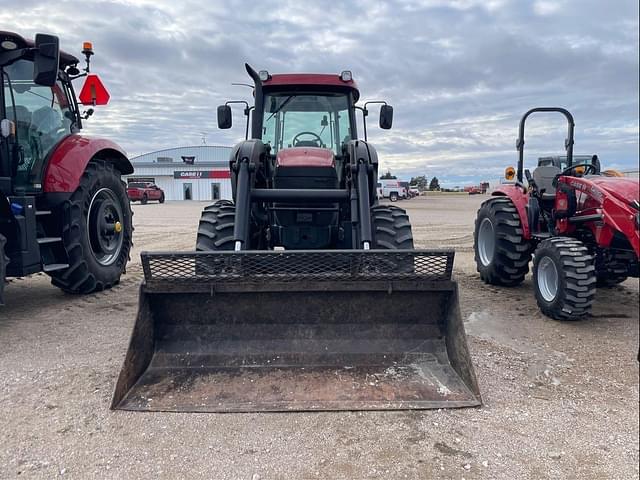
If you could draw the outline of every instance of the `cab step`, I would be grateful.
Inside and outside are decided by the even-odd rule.
[[[58,264],[51,264],[43,265],[42,270],[45,272],[51,272],[61,270],[68,268],[69,268],[69,264],[60,263]]]
[[[37,238],[37,243],[40,245],[59,242],[63,239],[60,237],[39,237],[41,238]]]

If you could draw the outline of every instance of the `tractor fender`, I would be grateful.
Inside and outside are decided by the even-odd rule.
[[[491,195],[494,196],[504,196],[510,199],[514,205],[519,215],[523,230],[523,237],[528,240],[531,239],[531,233],[527,213],[527,207],[529,200],[529,195],[522,186],[514,184],[503,184],[494,190]]]
[[[81,178],[89,161],[95,158],[114,163],[115,168],[123,175],[133,173],[134,170],[123,149],[110,140],[97,138],[90,138],[77,134],[72,134],[61,141],[50,155],[43,179],[43,191],[49,193],[74,192],[78,186]]]

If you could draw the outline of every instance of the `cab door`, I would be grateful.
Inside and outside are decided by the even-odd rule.
[[[22,151],[18,164],[13,186],[27,191],[40,190],[39,179],[45,166],[45,158],[63,138],[70,134],[74,116],[66,90],[59,81],[53,87],[38,85],[32,80],[33,62],[26,60],[19,60],[5,69],[11,81],[10,86],[6,79],[3,86],[7,119],[16,123],[16,137]]]

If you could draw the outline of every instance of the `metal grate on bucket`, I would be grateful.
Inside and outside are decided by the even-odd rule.
[[[142,253],[141,257],[146,283],[174,283],[207,282],[244,283],[272,281],[276,282],[296,282],[302,279],[317,281],[354,280],[451,280],[454,252],[450,250],[366,250],[325,250],[321,251],[253,251],[231,252],[188,252],[170,253],[166,252]]]

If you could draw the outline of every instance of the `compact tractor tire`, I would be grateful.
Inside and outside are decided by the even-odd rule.
[[[372,248],[379,249],[408,250],[412,250],[414,247],[411,224],[408,216],[405,210],[396,206],[384,205],[378,205],[371,208],[373,242]]]
[[[216,251],[221,250],[225,251],[234,250],[235,243],[233,236],[235,220],[235,206],[227,200],[220,200],[211,205],[205,207],[201,215],[197,233],[196,248],[197,251]]]
[[[512,201],[506,197],[494,197],[484,202],[478,211],[474,231],[474,256],[481,279],[488,284],[512,287],[521,284],[529,270],[529,263],[531,259],[531,246],[529,241],[524,238],[521,220]]]
[[[533,279],[536,301],[541,311],[547,316],[557,320],[578,320],[587,316],[590,312],[596,290],[596,274],[594,262],[594,256],[590,254],[587,248],[581,241],[568,237],[555,237],[543,241],[539,244],[534,254],[533,271]]]
[[[146,194],[143,194],[143,195],[140,202],[141,202],[142,205],[144,205],[148,203],[148,198]]]
[[[0,233],[0,305],[3,305],[3,294],[5,285],[6,277],[6,269],[9,259],[5,254],[5,250],[4,250],[6,242],[6,238]]]
[[[111,162],[94,159],[87,166],[77,189],[61,207],[62,223],[62,241],[68,256],[69,268],[48,273],[52,278],[52,284],[69,293],[84,294],[107,289],[118,283],[125,270],[132,244],[132,213],[125,185]],[[104,232],[107,225],[104,220],[108,216],[112,222],[109,236],[101,236],[100,232]]]

